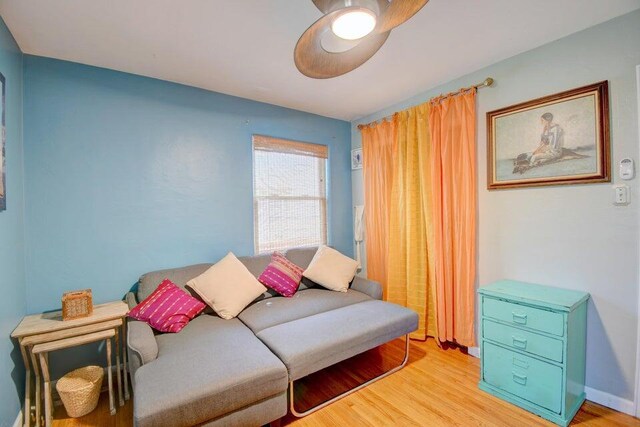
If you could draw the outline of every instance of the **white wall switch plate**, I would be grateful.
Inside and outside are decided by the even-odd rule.
[[[614,189],[614,205],[625,205],[629,204],[629,187],[625,185],[618,185],[613,187]]]

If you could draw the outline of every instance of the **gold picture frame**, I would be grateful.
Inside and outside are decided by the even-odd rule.
[[[524,187],[610,182],[610,157],[608,81],[601,82],[569,90],[496,110],[487,113],[487,145],[488,177],[487,186],[489,190]]]

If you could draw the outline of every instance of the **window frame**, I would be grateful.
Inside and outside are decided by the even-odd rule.
[[[258,255],[271,253],[275,251],[284,251],[298,246],[274,248],[260,251],[258,205],[260,200],[316,200],[320,202],[321,222],[321,241],[318,245],[327,245],[329,238],[328,234],[329,222],[328,214],[329,198],[328,172],[329,166],[328,146],[319,144],[254,134],[252,138],[252,185],[254,238],[254,254]],[[305,155],[324,162],[324,167],[319,167],[319,185],[323,186],[324,197],[302,196],[256,196],[256,151],[273,152],[296,155]],[[314,246],[314,244],[305,246]]]

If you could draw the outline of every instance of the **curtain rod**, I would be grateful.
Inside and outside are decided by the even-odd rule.
[[[478,89],[484,87],[490,87],[494,83],[494,79],[488,76],[483,82],[467,87],[462,88],[457,91],[444,94],[440,94],[439,96],[432,98],[427,102],[437,99],[443,99],[474,88]],[[368,126],[374,123],[388,119],[392,118],[395,113],[386,116],[379,119],[373,121],[367,124],[362,124],[358,125],[358,129],[362,129],[363,127]]]

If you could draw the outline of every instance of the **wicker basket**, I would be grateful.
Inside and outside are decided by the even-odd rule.
[[[60,378],[56,384],[56,388],[65,407],[67,414],[71,417],[75,418],[83,416],[89,413],[95,409],[97,405],[101,389],[104,373],[102,368],[98,366],[87,366],[70,372]]]
[[[65,292],[62,297],[62,316],[65,321],[89,316],[93,313],[92,293],[91,289],[85,289],[83,290]]]

